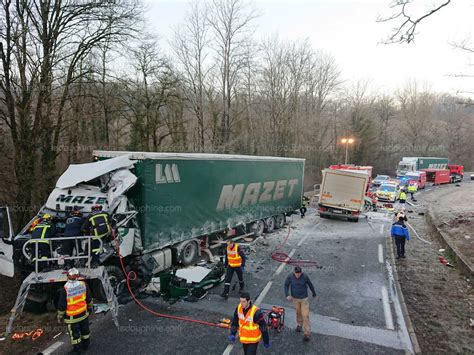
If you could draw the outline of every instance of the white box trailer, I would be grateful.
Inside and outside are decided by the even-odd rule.
[[[346,218],[350,221],[357,222],[360,214],[364,208],[364,199],[369,179],[369,175],[367,171],[341,170],[326,169],[322,171],[322,181],[320,190],[319,205],[319,214],[321,218],[341,217]]]

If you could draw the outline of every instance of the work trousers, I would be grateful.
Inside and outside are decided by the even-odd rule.
[[[308,298],[301,299],[293,298],[293,303],[295,308],[297,321],[297,325],[303,327],[304,333],[304,334],[309,336],[311,333],[311,325],[309,315],[309,303]]]
[[[87,350],[89,346],[90,340],[89,318],[88,317],[83,320],[79,322],[75,323],[67,324],[67,328],[71,343],[75,352],[79,352],[81,350]]]
[[[405,242],[406,240],[404,236],[395,236],[395,242],[397,250],[397,256],[399,257],[403,257],[405,254]]]
[[[76,247],[76,240],[71,238],[70,240],[63,240],[62,247],[62,255],[67,256],[73,256],[73,252]],[[73,267],[74,265],[74,260],[66,260],[65,265],[68,267]],[[80,241],[77,241],[79,250],[75,250],[78,255],[82,253],[82,249],[80,243]]]
[[[33,260],[34,261],[36,261],[36,249],[39,249],[37,250],[38,258],[38,270],[41,271],[47,267],[48,267],[49,262],[47,261],[41,261],[41,259],[46,258],[50,258],[51,256],[50,251],[50,247],[49,243],[46,243],[41,242],[37,243],[34,243],[33,256],[32,254]]]
[[[243,344],[244,354],[247,355],[256,355],[257,353],[258,343],[251,343],[249,344]]]
[[[243,291],[244,287],[243,275],[241,267],[232,267],[228,266],[226,270],[226,274],[224,282],[224,294],[227,295],[229,294],[230,287],[234,272],[238,274],[237,275],[239,281],[240,291]]]
[[[304,206],[300,208],[301,217],[303,218],[304,217],[306,212],[307,212],[307,208]]]

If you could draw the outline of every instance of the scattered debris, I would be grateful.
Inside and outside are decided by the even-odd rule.
[[[443,253],[445,250],[446,249],[439,249],[439,253]]]
[[[451,264],[449,262],[444,256],[439,256],[439,261],[443,264],[450,267],[454,268],[455,267]]]
[[[53,335],[53,339],[57,338],[58,336],[62,334],[62,332],[60,332],[54,336]]]
[[[105,313],[107,313],[108,312],[110,308],[108,304],[102,303],[98,303],[100,304],[94,304],[94,310],[95,308],[94,314]]]
[[[419,212],[418,215],[423,216],[426,214],[423,212]]]
[[[468,240],[468,239],[472,238],[468,235],[465,235],[464,238]]]
[[[11,335],[11,339],[14,340],[19,340],[31,337],[32,340],[36,340],[37,339],[43,335],[43,330],[40,328],[36,329],[36,330],[28,332],[16,332]]]

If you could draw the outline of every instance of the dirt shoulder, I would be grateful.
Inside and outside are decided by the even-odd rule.
[[[467,269],[473,270],[474,266],[474,183],[465,183],[457,187],[450,186],[445,192],[440,191],[431,195],[430,208],[432,212],[433,222],[436,226],[443,234],[449,244],[467,265]]]
[[[455,268],[449,267],[439,262],[441,245],[426,219],[427,208],[436,204],[440,206],[450,206],[450,195],[447,189],[459,190],[461,194],[469,192],[472,187],[469,183],[457,188],[453,185],[434,189],[428,192],[418,194],[418,206],[408,208],[409,223],[416,231],[420,239],[411,230],[411,239],[406,246],[407,259],[401,259],[396,261],[401,286],[407,306],[422,352],[426,354],[465,353],[474,353],[474,329],[470,325],[470,319],[473,318],[474,293],[469,279],[464,276]],[[449,211],[448,207],[439,210]]]

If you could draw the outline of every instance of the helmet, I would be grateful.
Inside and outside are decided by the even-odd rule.
[[[78,217],[82,216],[82,212],[78,210],[74,210],[70,213],[74,216],[80,216]]]
[[[102,210],[102,206],[100,205],[93,205],[91,208],[92,211],[98,211]]]
[[[50,214],[46,213],[45,214],[44,213],[42,217],[41,217],[43,221],[47,220],[51,220],[52,218],[52,216]]]
[[[77,280],[79,277],[79,273],[78,269],[74,268],[72,268],[68,270],[67,276],[69,280]]]

